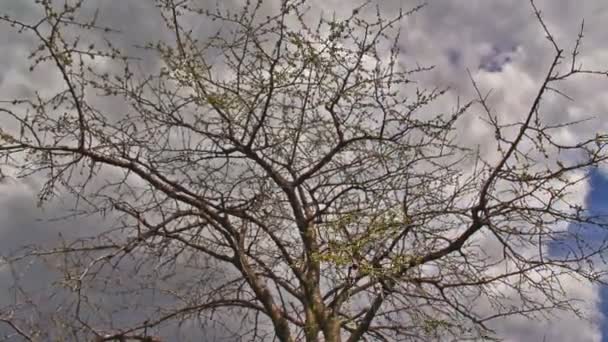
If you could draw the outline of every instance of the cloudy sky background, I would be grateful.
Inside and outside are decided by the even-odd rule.
[[[400,48],[403,62],[435,65],[436,69],[419,80],[421,86],[451,86],[452,92],[446,101],[454,100],[459,96],[465,99],[471,98],[473,89],[467,75],[468,68],[483,89],[493,89],[492,105],[505,119],[518,117],[526,111],[552,59],[553,52],[534,17],[532,10],[527,0],[477,0],[455,1],[430,0],[426,8],[403,22]],[[22,182],[4,181],[0,186],[0,251],[9,251],[20,245],[57,241],[59,231],[70,236],[86,230],[90,234],[101,223],[93,218],[75,221],[47,222],[48,218],[62,216],[67,205],[59,203],[51,204],[43,210],[35,206],[35,179]],[[537,3],[557,41],[567,50],[573,47],[581,21],[585,18],[585,34],[580,61],[588,69],[608,67],[608,31],[604,28],[608,19],[608,3],[604,0],[544,0]],[[586,301],[593,322],[584,322],[570,316],[557,317],[549,322],[542,323],[521,319],[511,319],[496,325],[509,341],[554,341],[608,341],[608,325],[599,322],[602,311],[608,313],[608,291],[586,284],[570,283],[572,295]],[[575,141],[608,131],[608,84],[605,78],[577,77],[563,87],[576,102],[550,102],[544,107],[556,122],[594,117],[593,121],[560,132],[565,140]],[[29,94],[33,91],[56,86],[55,74],[44,70],[30,75],[26,58],[34,42],[30,37],[7,32],[3,26],[0,36],[0,94],[2,99]],[[124,31],[121,41],[126,49],[136,42],[151,40],[162,36],[157,14],[148,0],[86,0],[87,8],[99,8],[102,22]],[[581,187],[580,197],[586,199],[586,205],[597,210],[608,208],[608,183],[602,171],[595,171],[588,187]],[[474,111],[466,116],[461,125],[461,138],[474,145],[481,145],[493,138],[492,133],[483,128]],[[32,0],[0,0],[0,11],[24,18],[35,18],[37,13]],[[344,0],[310,0],[311,11],[346,14],[350,11]],[[417,3],[409,1],[382,0],[381,11],[391,14],[399,7],[409,8]],[[31,284],[47,281],[51,277],[37,268]],[[193,23],[197,30],[205,31],[211,27],[210,22]],[[8,272],[0,269],[0,286],[7,286]],[[239,6],[240,0],[222,1],[222,7]],[[1,296],[5,293],[0,287],[0,306],[10,299]]]

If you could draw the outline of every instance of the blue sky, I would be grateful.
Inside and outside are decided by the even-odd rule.
[[[608,178],[599,171],[594,169],[591,173],[590,181],[591,187],[587,200],[587,205],[590,210],[600,213],[608,213]],[[601,289],[601,311],[605,316],[602,322],[602,341],[608,341],[608,286],[606,286]]]

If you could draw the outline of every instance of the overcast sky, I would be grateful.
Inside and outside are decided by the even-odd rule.
[[[420,81],[423,86],[451,86],[451,98],[471,96],[472,89],[466,73],[467,68],[484,89],[494,88],[493,105],[501,115],[516,117],[526,110],[552,58],[552,50],[536,21],[527,0],[465,0],[459,1],[429,0],[429,4],[420,12],[404,21],[400,45],[403,61],[438,66]],[[25,183],[6,181],[0,184],[0,251],[8,251],[19,245],[56,240],[59,232],[72,232],[86,227],[93,230],[98,222],[93,219],[49,224],[44,219],[62,215],[66,205],[52,204],[43,211],[35,205],[35,179]],[[581,21],[585,18],[585,33],[581,61],[588,68],[608,66],[608,5],[607,0],[538,0],[548,25],[560,44],[567,49],[573,46]],[[601,294],[606,292],[588,284],[571,283],[571,294],[587,302],[593,322],[586,322],[567,315],[542,323],[521,319],[511,319],[497,324],[497,328],[510,341],[560,341],[608,341],[608,328],[602,340],[601,309],[608,310],[608,306],[601,304]],[[608,131],[608,83],[603,79],[579,78],[565,87],[575,102],[547,103],[554,122],[591,117],[596,119],[586,124],[566,129],[562,133],[565,139],[579,139]],[[26,58],[33,43],[31,37],[9,33],[2,27],[0,38],[0,95],[3,99],[30,93],[54,85],[54,74],[43,72],[30,75]],[[122,41],[127,48],[132,43],[161,36],[156,13],[147,0],[85,0],[88,8],[100,8],[100,17],[104,23],[123,30]],[[600,209],[608,207],[608,183],[598,171],[589,187],[581,188],[580,199],[586,198],[586,205]],[[481,127],[475,115],[469,115],[462,126],[462,138],[473,144],[481,144],[493,137]],[[35,18],[37,13],[32,0],[0,0],[0,11],[27,18]],[[329,13],[349,13],[346,0],[309,0],[312,9]],[[382,0],[380,8],[387,14],[400,7],[409,8],[417,3],[408,1]],[[239,0],[223,1],[222,6],[238,6]],[[201,23],[195,26],[199,30],[207,30],[211,24]],[[0,305],[6,300],[0,287]],[[0,285],[4,286],[5,275],[0,274]]]

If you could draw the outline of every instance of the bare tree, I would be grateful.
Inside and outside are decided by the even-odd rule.
[[[262,1],[247,1],[239,13],[206,8],[193,1],[156,0],[167,35],[126,52],[116,44],[121,32],[97,24],[97,12],[88,17],[81,1],[39,1],[44,17],[33,23],[5,15],[1,20],[41,43],[31,54],[32,71],[53,65],[64,83],[53,93],[41,92],[27,98],[11,99],[0,108],[4,127],[0,148],[4,164],[19,175],[45,177],[39,201],[50,201],[57,193],[74,196],[78,204],[74,215],[99,213],[107,216],[107,230],[48,249],[31,247],[4,261],[14,265],[27,258],[43,259],[63,271],[56,284],[65,299],[51,320],[66,333],[63,339],[104,341],[153,340],[150,336],[172,322],[196,325],[231,318],[234,336],[247,341],[415,341],[495,338],[490,322],[514,315],[541,318],[561,310],[578,313],[577,304],[560,285],[569,278],[600,282],[604,269],[593,263],[606,251],[606,242],[585,240],[584,227],[605,228],[605,222],[571,200],[571,192],[586,178],[587,170],[606,159],[604,136],[565,145],[551,135],[558,129],[577,122],[549,124],[541,107],[546,96],[566,96],[557,86],[575,74],[608,75],[605,71],[584,70],[576,63],[583,29],[570,56],[557,44],[533,3],[532,8],[555,53],[540,87],[518,122],[505,122],[493,110],[485,91],[471,78],[478,97],[445,113],[432,113],[427,106],[445,94],[448,89],[421,89],[415,81],[420,73],[432,72],[431,67],[402,63],[399,48],[399,22],[419,10],[420,6],[387,18],[365,6],[354,8],[350,17],[313,18],[304,1],[282,0],[271,12]],[[171,299],[128,326],[112,320],[99,294],[111,288],[133,297],[154,289]],[[489,158],[460,142],[457,127],[462,115],[479,113],[495,134],[496,158]],[[2,309],[2,320],[27,341],[51,337],[19,313],[22,302]],[[190,27],[194,21],[218,22],[218,32],[202,38]],[[563,229],[563,225],[584,225],[581,229]]]

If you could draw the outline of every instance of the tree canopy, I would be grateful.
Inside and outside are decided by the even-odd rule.
[[[2,102],[0,152],[4,173],[45,180],[38,196],[41,205],[67,195],[77,203],[69,216],[102,215],[102,228],[83,229],[59,246],[29,246],[3,259],[8,266],[33,258],[60,272],[52,287],[62,291],[49,320],[42,324],[27,318],[20,301],[3,307],[2,321],[27,340],[153,341],[166,326],[220,327],[242,341],[416,341],[496,338],[491,322],[512,316],[539,318],[563,310],[579,313],[576,302],[561,286],[561,281],[572,278],[601,283],[606,268],[599,262],[607,249],[603,239],[590,240],[584,231],[607,227],[604,218],[586,210],[574,195],[591,169],[607,159],[604,135],[567,143],[555,138],[557,130],[580,122],[549,122],[542,103],[549,97],[568,97],[559,86],[573,76],[606,77],[606,70],[586,70],[576,61],[583,37],[583,28],[572,51],[563,51],[532,1],[531,11],[555,53],[526,112],[509,122],[493,109],[491,93],[479,86],[472,74],[461,82],[470,84],[477,97],[456,104],[443,100],[449,88],[422,88],[417,79],[435,71],[432,66],[403,62],[400,23],[424,7],[406,8],[387,17],[371,2],[354,8],[349,16],[316,15],[303,0],[248,1],[236,12],[191,1],[156,0],[164,36],[124,47],[118,30],[98,24],[98,12],[86,6],[86,1],[40,1],[40,21],[27,21],[6,15],[1,20],[40,44],[31,51],[31,72],[53,67],[61,81],[53,89]],[[482,148],[465,143],[461,136],[469,134],[462,118],[477,115],[494,134],[492,143]],[[118,322],[103,297],[109,295],[144,301],[123,308],[134,317]],[[217,31],[201,34],[193,26],[202,21]],[[145,299],[158,291],[163,300]]]

